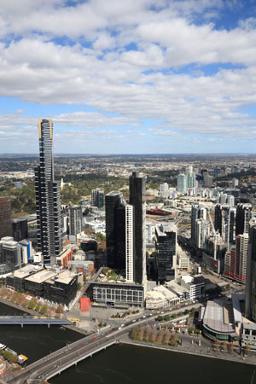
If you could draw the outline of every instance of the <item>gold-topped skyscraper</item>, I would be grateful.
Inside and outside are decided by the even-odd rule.
[[[52,150],[53,144],[53,124],[51,120],[45,119],[41,119],[38,124],[39,138],[39,149],[40,161],[39,165],[35,170],[35,187],[36,197],[37,217],[38,239],[38,247],[42,254],[42,260],[44,264],[56,265],[56,258],[62,249],[61,230],[61,219],[59,185],[54,178],[54,163]]]

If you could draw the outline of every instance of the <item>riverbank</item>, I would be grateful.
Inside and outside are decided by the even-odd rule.
[[[251,355],[244,357],[234,352],[233,353],[223,352],[219,352],[205,351],[197,347],[193,348],[191,347],[189,351],[187,347],[180,346],[174,347],[153,344],[148,342],[138,341],[133,340],[127,335],[120,339],[120,343],[128,345],[148,348],[153,349],[166,351],[202,357],[213,359],[228,361],[243,364],[252,365],[256,365],[256,355]]]
[[[0,303],[1,303],[12,308],[24,313],[25,314],[29,314],[33,316],[38,316],[38,312],[35,311],[31,309],[25,308],[22,306],[18,304],[12,302],[1,297],[0,298]]]

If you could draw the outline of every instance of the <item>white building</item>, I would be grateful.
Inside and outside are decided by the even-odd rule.
[[[164,183],[160,184],[159,196],[164,199],[168,199],[169,195],[169,187],[168,183]]]
[[[134,257],[133,253],[134,235],[133,214],[133,206],[129,204],[125,204],[125,236],[126,234],[125,243],[125,254],[126,272],[125,270],[126,276],[126,280],[130,282],[134,282],[134,262],[133,264]]]

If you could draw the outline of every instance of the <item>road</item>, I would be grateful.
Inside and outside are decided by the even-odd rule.
[[[58,350],[37,361],[5,380],[6,383],[11,384],[23,384],[27,382],[30,383],[41,383],[80,361],[92,355],[98,351],[116,343],[122,336],[126,334],[135,326],[147,323],[154,322],[156,317],[160,314],[178,314],[184,311],[184,309],[190,309],[199,307],[201,304],[194,304],[179,309],[173,310],[168,309],[164,311],[159,311],[155,313],[151,312],[146,313],[140,318],[136,320],[132,320],[126,323],[121,324],[120,327],[111,329],[104,332],[91,335],[81,339]]]

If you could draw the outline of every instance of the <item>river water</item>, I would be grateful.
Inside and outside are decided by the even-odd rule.
[[[119,345],[110,348],[66,371],[59,376],[50,380],[51,384],[145,384],[165,383],[178,384],[256,384],[256,377],[253,373],[254,367],[248,365],[175,353],[160,350],[123,345]],[[30,363],[52,351],[80,338],[79,334],[56,327],[47,328],[46,326],[26,326],[22,329],[18,326],[0,326],[0,342],[6,344],[13,349],[28,356]],[[4,305],[0,304],[0,315],[8,315],[21,314],[21,312]]]

